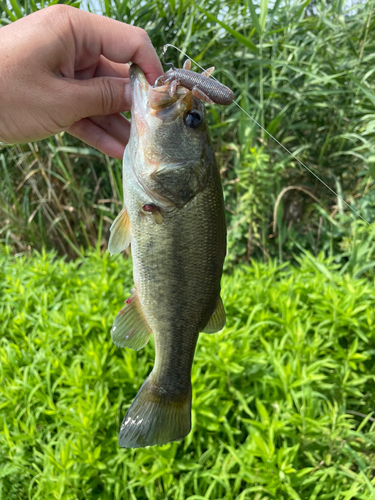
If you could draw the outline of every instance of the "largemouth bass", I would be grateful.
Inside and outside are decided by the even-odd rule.
[[[182,86],[171,97],[166,86],[155,88],[149,85],[141,69],[133,64],[130,70],[133,103],[130,139],[124,154],[123,175],[124,207],[112,225],[109,246],[110,253],[121,252],[131,243],[135,289],[116,318],[111,331],[112,339],[117,346],[138,349],[144,348],[152,332],[155,340],[155,366],[143,384],[124,418],[119,435],[120,447],[133,448],[163,444],[184,438],[191,431],[191,369],[199,332],[213,333],[222,329],[225,323],[225,314],[220,295],[220,283],[226,248],[226,234],[223,199],[220,176],[214,157],[203,103]]]

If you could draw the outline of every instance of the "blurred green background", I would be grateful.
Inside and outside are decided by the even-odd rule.
[[[223,182],[228,230],[228,252],[222,286],[228,325],[216,335],[200,335],[193,370],[193,430],[183,442],[133,451],[118,449],[117,437],[122,418],[153,364],[153,341],[140,353],[114,347],[108,329],[132,285],[131,260],[106,253],[109,227],[122,205],[121,162],[107,157],[64,133],[34,144],[0,148],[0,500],[155,500],[290,500],[375,500],[375,314],[374,305],[375,139],[375,39],[374,2],[272,1],[100,1],[70,4],[145,28],[160,55],[164,44],[173,43],[205,67],[216,66],[215,77],[233,89],[237,102],[341,197],[331,193],[234,105],[228,107],[208,106],[212,139]],[[1,24],[5,25],[31,12],[57,2],[0,0]],[[181,67],[184,57],[170,48],[166,59]],[[366,224],[345,206],[340,197],[371,224]]]
[[[236,100],[257,121],[291,151],[371,224],[375,219],[375,148],[373,139],[375,128],[374,60],[375,56],[373,1],[365,3],[276,1],[271,4],[264,0],[259,3],[210,1],[98,1],[85,3],[81,7],[146,28],[159,55],[165,43],[175,44],[205,67],[216,66],[215,77],[234,90]],[[281,261],[293,259],[304,248],[316,255],[321,251],[350,267],[374,261],[373,232],[311,174],[305,170],[239,109],[233,103],[230,107],[209,106],[212,139],[222,175],[228,228],[228,247],[227,270],[239,261],[248,262],[253,258],[265,260],[277,256]],[[64,133],[43,142],[0,150],[2,188],[0,192],[0,238],[20,252],[44,248],[55,248],[60,254],[75,258],[85,248],[99,244],[105,250],[111,223],[122,205],[121,166],[119,161],[108,158]],[[0,0],[1,21],[3,25],[39,8],[56,2],[36,3],[32,1]],[[181,67],[184,58],[176,50],[169,48],[166,59]],[[358,255],[357,246],[362,247],[362,255]]]

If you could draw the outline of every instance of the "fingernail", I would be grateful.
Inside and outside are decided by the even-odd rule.
[[[131,89],[130,84],[126,84],[125,87],[124,93],[124,97],[125,101],[129,108],[130,109],[132,102]]]

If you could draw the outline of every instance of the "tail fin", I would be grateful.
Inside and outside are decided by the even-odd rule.
[[[156,390],[154,384],[150,382],[150,376],[144,383],[140,389],[124,418],[120,431],[119,438],[119,446],[125,448],[135,448],[156,445],[163,445],[169,442],[182,440],[191,431],[191,390],[187,393],[185,397],[171,398],[166,391]]]

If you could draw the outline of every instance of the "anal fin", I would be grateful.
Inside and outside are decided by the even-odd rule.
[[[111,334],[112,340],[116,346],[130,348],[136,350],[143,348],[147,343],[152,333],[143,315],[136,293],[133,293],[125,302],[124,308],[117,315],[111,330]]]
[[[206,326],[202,331],[202,332],[210,334],[220,331],[225,325],[226,319],[225,312],[222,300],[219,295],[215,309],[208,322]]]
[[[112,225],[110,229],[111,233],[108,245],[108,249],[111,255],[118,253],[126,249],[129,245],[131,240],[130,233],[130,222],[129,217],[127,211],[124,206],[123,208],[116,218]]]

